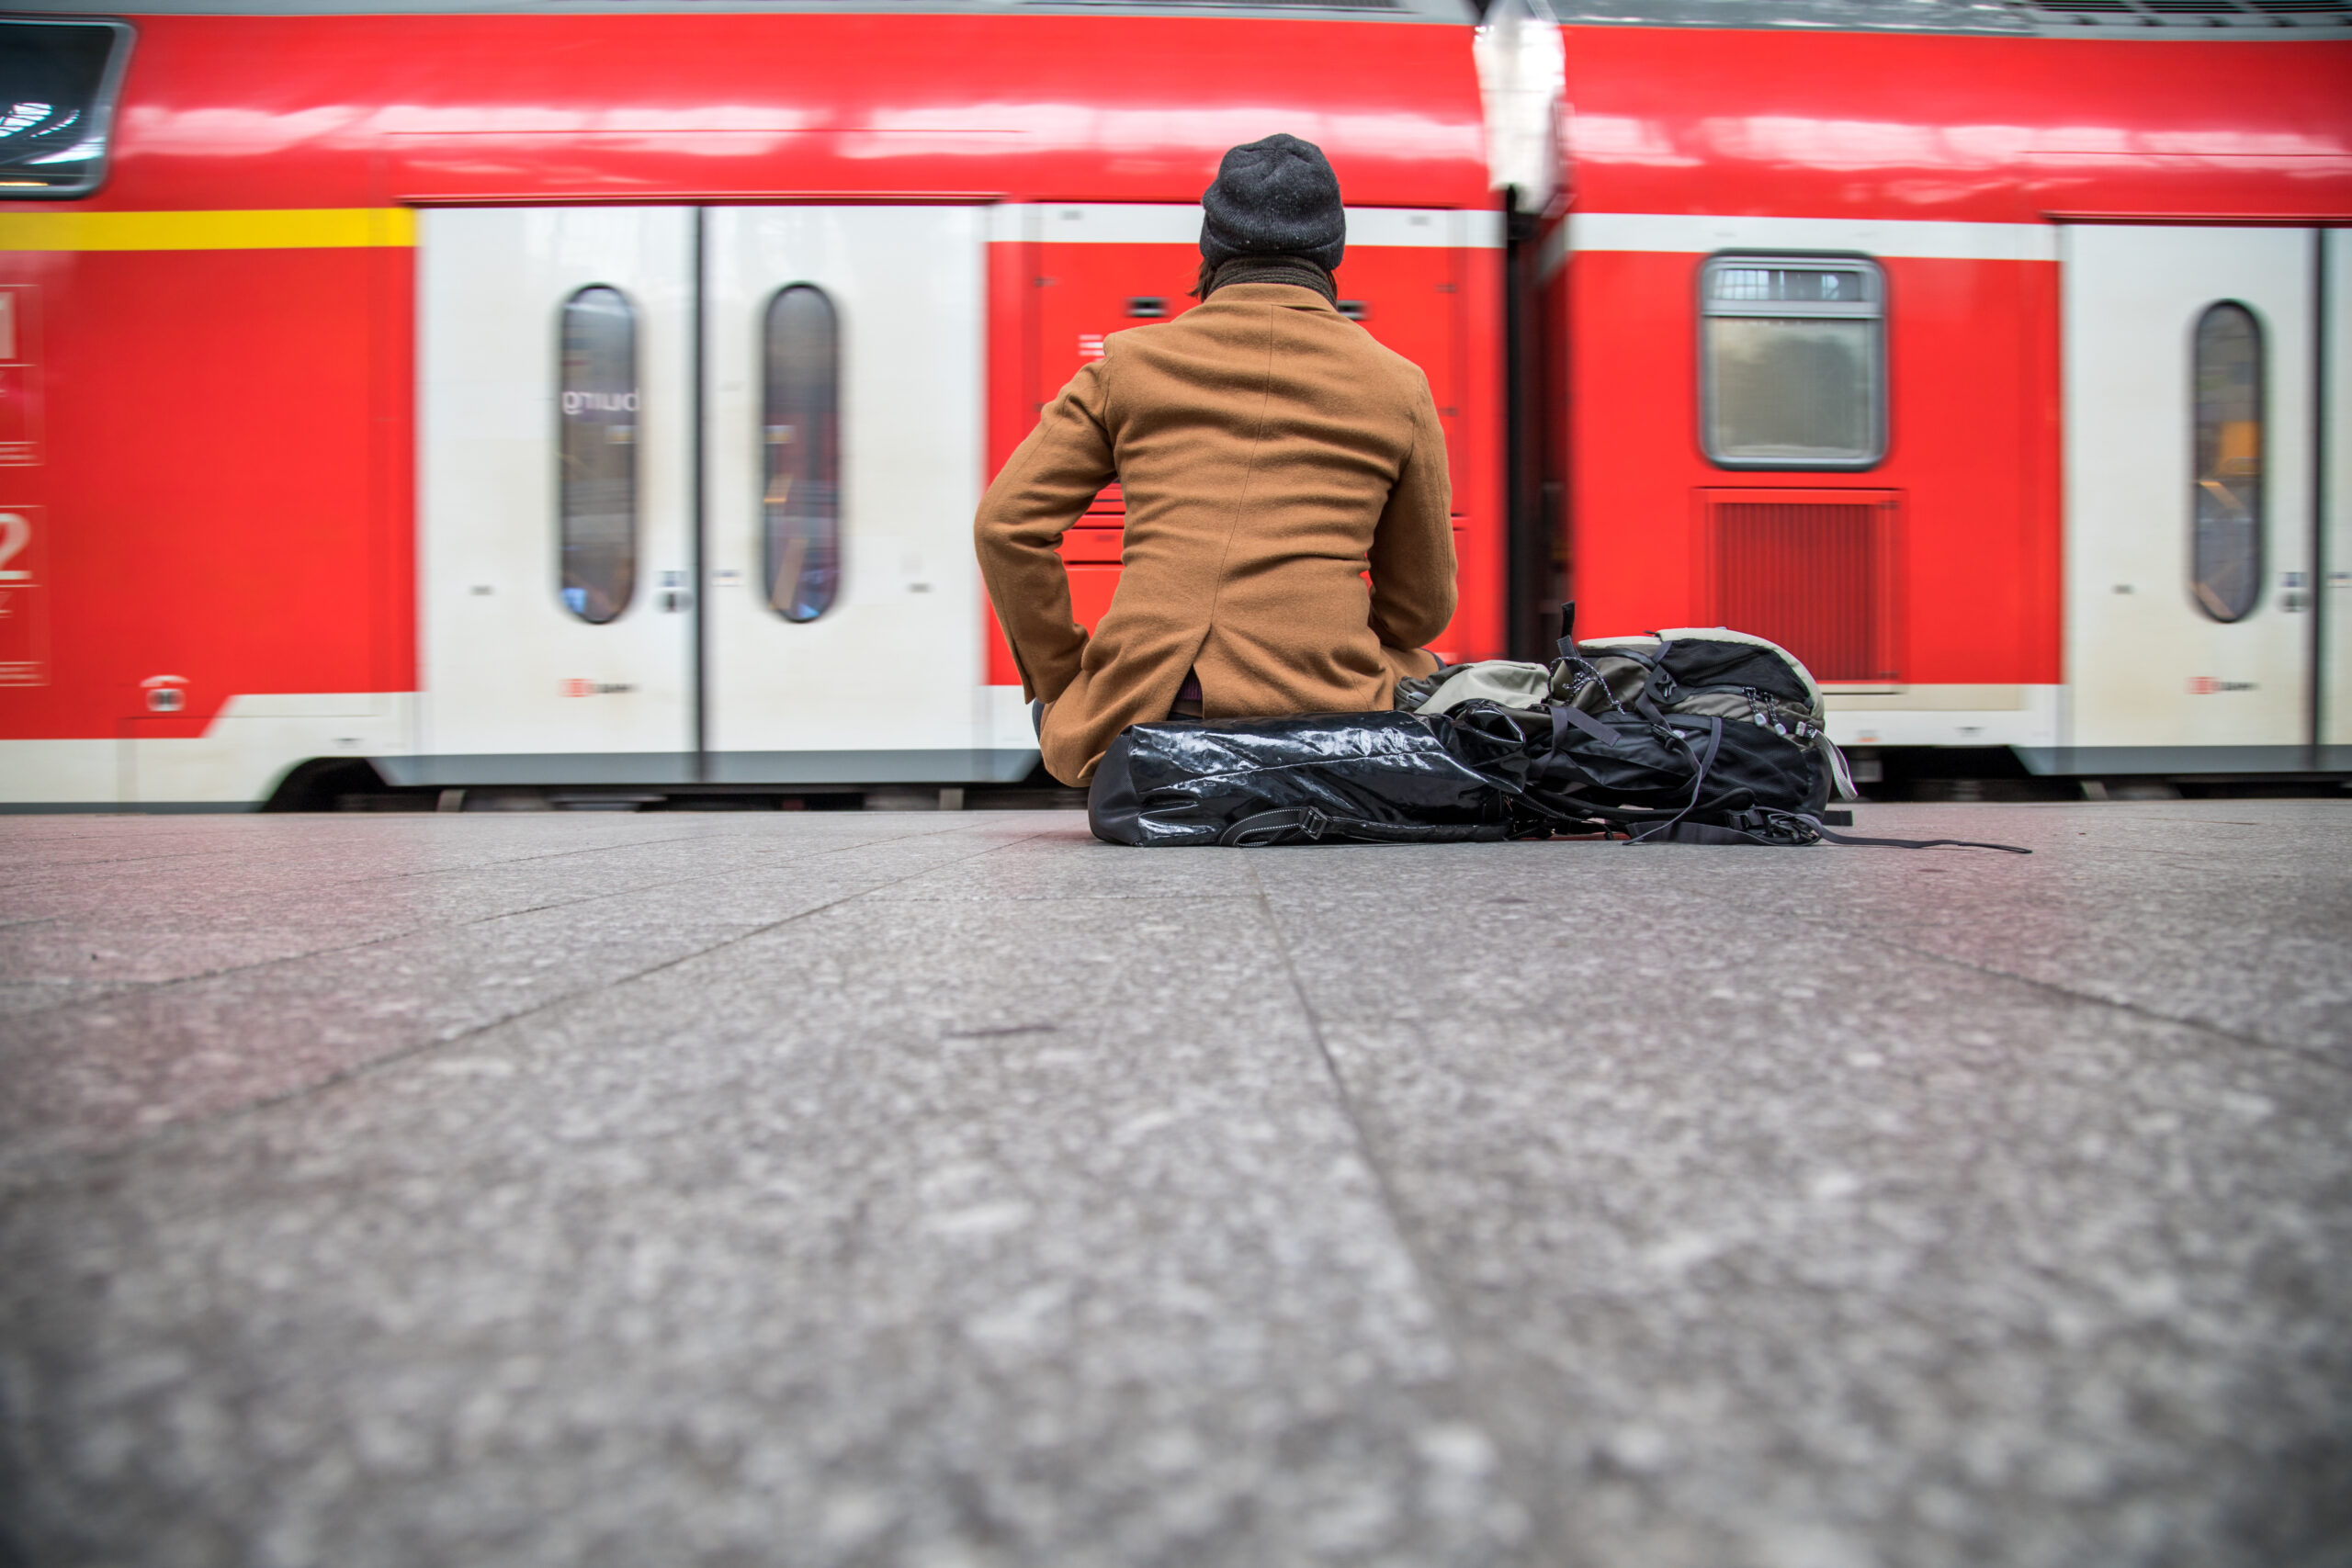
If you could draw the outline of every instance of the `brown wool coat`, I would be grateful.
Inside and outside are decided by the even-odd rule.
[[[1455,573],[1444,440],[1425,376],[1308,288],[1283,284],[1232,284],[1174,321],[1114,333],[1052,402],[984,496],[974,526],[981,573],[1030,696],[1046,700],[1041,741],[1046,769],[1071,784],[1088,781],[1111,740],[1127,725],[1165,717],[1189,670],[1199,674],[1204,718],[1386,708],[1397,677],[1435,668],[1421,646],[1440,635],[1455,608]],[[1125,494],[1124,571],[1111,604],[1091,638],[1075,623],[1057,542],[1103,486],[1116,479]]]

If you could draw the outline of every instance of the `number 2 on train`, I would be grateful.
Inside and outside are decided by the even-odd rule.
[[[33,575],[28,569],[9,569],[9,563],[23,553],[30,544],[32,537],[32,525],[23,515],[12,512],[0,513],[0,582],[28,582]]]

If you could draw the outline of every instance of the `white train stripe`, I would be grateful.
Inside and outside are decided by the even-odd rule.
[[[1538,279],[1546,283],[1565,265],[1568,254],[1570,230],[1566,220],[1563,220],[1543,233],[1538,249]]]
[[[1568,252],[1609,251],[1702,254],[1728,250],[1858,252],[1873,256],[2042,262],[2056,262],[2059,227],[2054,224],[1700,215],[1571,212],[1559,241]],[[1554,265],[1547,243],[1546,265]]]
[[[1201,231],[1201,209],[1197,204],[1091,203],[1002,203],[989,209],[989,238],[991,243],[1031,241],[1089,243],[1196,244]],[[1504,242],[1498,211],[1434,209],[1349,208],[1346,212],[1347,242],[1351,246],[1499,249]]]

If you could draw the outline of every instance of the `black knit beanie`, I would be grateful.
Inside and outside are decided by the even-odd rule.
[[[1340,265],[1344,250],[1345,217],[1337,178],[1320,150],[1310,142],[1280,133],[1230,150],[1224,155],[1218,175],[1203,197],[1204,221],[1199,246],[1204,258],[1216,265],[1242,255],[1300,255],[1329,270]]]

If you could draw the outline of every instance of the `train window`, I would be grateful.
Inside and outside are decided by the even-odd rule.
[[[121,22],[0,21],[0,199],[82,197],[97,189],[103,175],[113,107],[131,39],[131,29]]]
[[[2261,585],[2264,437],[2263,347],[2260,325],[2245,305],[2222,301],[2207,308],[2197,324],[2193,352],[2194,442],[2194,527],[2191,554],[2191,592],[2202,611],[2219,622],[2239,621],[2254,608]]]
[[[639,398],[637,372],[637,329],[634,309],[619,290],[597,284],[574,292],[562,306],[560,383],[560,597],[571,613],[592,624],[608,624],[627,609],[636,586],[638,517],[637,433]]]
[[[1704,450],[1716,466],[1736,468],[1860,468],[1876,464],[1886,449],[1884,278],[1876,264],[1857,258],[1720,255],[1709,259],[1702,268],[1702,422]]]
[[[797,622],[814,621],[834,603],[840,581],[839,333],[836,309],[822,288],[797,283],[780,290],[769,303],[764,324],[763,472],[763,574],[767,602],[782,617]]]

